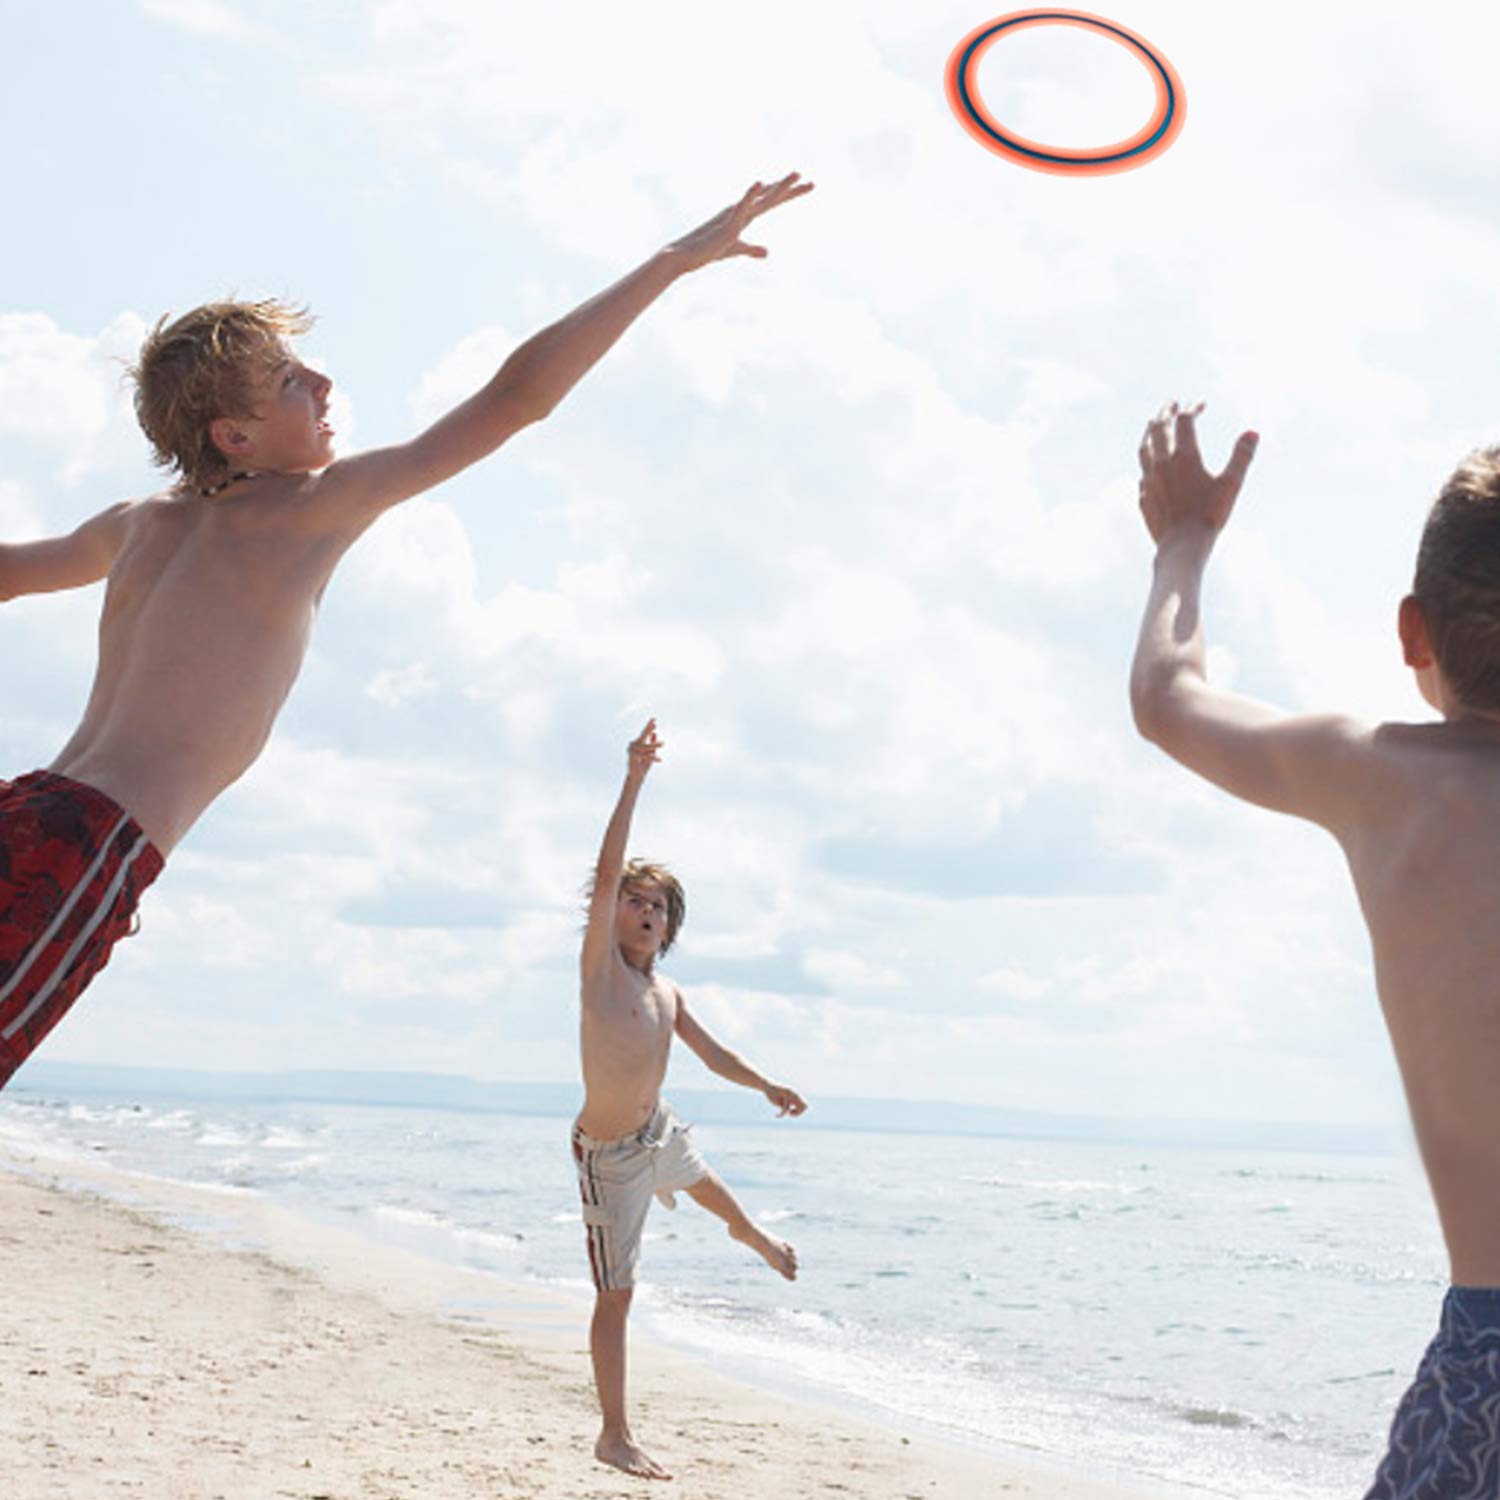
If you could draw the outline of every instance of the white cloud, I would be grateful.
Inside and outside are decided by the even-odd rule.
[[[480,329],[459,341],[437,364],[422,375],[411,401],[413,415],[425,426],[486,385],[519,341],[504,329],[492,326]]]
[[[153,19],[171,24],[200,35],[241,43],[263,41],[268,34],[264,29],[251,23],[235,8],[221,0],[139,0],[142,12]]]
[[[438,690],[438,681],[427,663],[418,661],[403,668],[382,669],[365,687],[366,696],[387,707],[395,708],[410,700],[429,697]]]
[[[40,513],[25,487],[14,481],[0,480],[0,532],[9,542],[32,540],[45,534]]]
[[[803,967],[811,977],[823,981],[838,990],[889,990],[906,988],[908,979],[894,968],[874,962],[859,954],[827,949],[813,949],[804,956]]]
[[[134,313],[121,314],[94,337],[66,333],[50,316],[39,312],[0,312],[0,436],[59,455],[58,478],[73,485],[97,468],[110,464],[139,464],[140,443],[124,373],[125,365],[136,353],[147,329]]]
[[[1027,175],[980,151],[947,114],[941,65],[973,13],[878,0],[726,11],[672,2],[646,28],[619,7],[522,11],[459,0],[387,0],[328,31],[314,12],[283,11],[286,129],[359,205],[359,272],[390,286],[413,254],[436,266],[420,310],[478,325],[413,382],[376,340],[360,373],[427,421],[485,381],[519,338],[782,164],[817,178],[818,193],[755,227],[771,259],[718,266],[669,291],[558,415],[501,455],[507,505],[469,505],[462,482],[386,517],[358,547],[330,598],[308,675],[268,756],[175,857],[136,953],[169,1002],[139,996],[151,1047],[317,1057],[475,1068],[483,1056],[570,1073],[570,1015],[546,1042],[506,1036],[507,1006],[557,983],[577,941],[575,891],[615,792],[623,740],[657,711],[671,747],[640,812],[639,842],[688,874],[694,914],[682,953],[726,978],[691,990],[717,1030],[807,1066],[817,1087],[1077,1107],[1275,1110],[1372,1109],[1368,960],[1335,853],[1265,815],[1239,810],[1133,741],[1123,679],[1150,567],[1134,504],[1134,446],[1146,414],[1172,394],[1208,394],[1204,447],[1220,454],[1239,425],[1261,425],[1267,440],[1209,584],[1213,672],[1303,707],[1405,708],[1411,701],[1388,637],[1426,487],[1489,420],[1482,325],[1497,308],[1484,57],[1500,22],[1467,12],[1462,50],[1445,24],[1411,30],[1393,4],[1265,7],[1249,30],[1187,0],[1145,0],[1136,24],[1184,73],[1189,128],[1148,170],[1080,183]],[[79,519],[57,477],[92,492],[142,452],[111,355],[132,355],[142,322],[73,311],[76,279],[59,276],[53,298],[0,318],[0,531],[17,537]],[[86,690],[97,598],[7,605],[4,668],[12,741],[44,742]],[[1017,119],[1038,131],[1109,132],[1134,111],[1143,73],[1104,44],[1059,32],[1021,44]],[[907,869],[830,870],[830,844],[945,851],[989,841],[1015,896],[901,888]],[[152,0],[148,36],[179,68],[202,64],[202,38],[265,43],[250,7]],[[118,275],[187,274],[161,242],[121,231]],[[1025,859],[1004,846],[1029,807],[1042,828]],[[195,1008],[200,968],[226,986],[214,1018]],[[1079,895],[1064,877],[1111,858],[1120,869]],[[289,201],[303,188],[295,153],[277,152]],[[182,172],[204,172],[206,147],[183,138]],[[119,1048],[147,1045],[123,1027],[88,1034]],[[1404,67],[1391,75],[1387,40],[1400,22]],[[242,962],[260,935],[274,951],[259,970]]]
[[[987,994],[992,994],[1000,999],[1028,1003],[1044,998],[1054,989],[1052,981],[1033,976],[1017,966],[1012,965],[996,969],[982,976],[978,982],[978,987]]]

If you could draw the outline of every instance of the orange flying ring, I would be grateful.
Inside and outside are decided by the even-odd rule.
[[[1185,121],[1185,95],[1179,75],[1165,57],[1142,38],[1122,25],[1088,12],[1052,9],[1013,12],[984,23],[968,34],[951,53],[945,72],[945,92],[955,116],[972,137],[993,153],[1031,170],[1067,176],[1088,176],[1130,171],[1158,157],[1177,139]],[[1029,27],[1064,24],[1089,30],[1122,46],[1145,65],[1155,84],[1155,106],[1150,120],[1130,138],[1110,145],[1080,150],[1044,145],[1009,132],[992,117],[973,81],[978,63],[994,43]]]

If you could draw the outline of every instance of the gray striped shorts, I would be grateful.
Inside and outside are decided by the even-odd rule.
[[[580,1187],[591,1272],[598,1291],[633,1287],[645,1220],[653,1196],[659,1197],[667,1208],[675,1207],[674,1192],[694,1186],[709,1170],[692,1141],[691,1127],[682,1123],[662,1101],[642,1129],[611,1141],[598,1140],[573,1127],[572,1146]]]

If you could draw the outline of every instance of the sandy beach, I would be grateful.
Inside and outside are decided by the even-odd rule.
[[[816,1405],[800,1405],[724,1378],[698,1361],[639,1342],[632,1351],[637,1435],[677,1476],[670,1486],[625,1477],[592,1460],[595,1417],[581,1307],[544,1289],[516,1286],[498,1293],[493,1279],[357,1240],[251,1198],[214,1203],[210,1234],[202,1194],[154,1181],[132,1189],[141,1208],[92,1191],[86,1169],[70,1170],[65,1185],[45,1170],[0,1174],[0,1232],[8,1297],[0,1341],[0,1430],[9,1500],[66,1500],[145,1495],[174,1500],[416,1500],[588,1500],[655,1493],[691,1500],[726,1500],[747,1495],[836,1496],[843,1500],[969,1500],[1001,1494],[1017,1500],[1125,1500],[1133,1493],[867,1424]],[[236,1228],[226,1244],[224,1214]]]

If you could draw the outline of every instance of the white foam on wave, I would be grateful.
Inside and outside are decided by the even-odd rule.
[[[765,1210],[755,1215],[757,1222],[764,1224],[772,1224],[800,1219],[804,1217],[801,1211],[789,1208]]]
[[[327,1157],[320,1153],[313,1153],[306,1156],[275,1164],[279,1176],[287,1178],[306,1173],[314,1173],[327,1164]]]
[[[313,1144],[306,1136],[290,1128],[278,1127],[271,1127],[260,1140],[261,1146],[269,1150],[293,1150],[306,1149]]]
[[[394,1205],[381,1204],[372,1209],[375,1217],[398,1223],[417,1227],[445,1229],[451,1227],[448,1220],[427,1210],[417,1209]]]
[[[0,1145],[16,1153],[36,1156],[48,1160],[63,1162],[80,1162],[89,1154],[73,1142],[59,1139],[46,1133],[11,1122],[2,1122],[0,1126]]]
[[[1171,1481],[1180,1477],[1182,1448],[1144,1431],[1128,1409],[1013,1369],[1002,1378],[960,1342],[933,1335],[903,1339],[805,1308],[757,1310],[719,1298],[689,1298],[647,1284],[639,1292],[644,1318],[656,1334],[774,1386],[811,1387],[880,1414],[884,1421],[918,1422],[935,1432],[1014,1451],[1019,1447],[1066,1470],[1080,1458],[1079,1431],[1089,1431],[1089,1470],[1104,1464],[1134,1480],[1153,1479],[1162,1494],[1184,1495]],[[1212,1431],[1230,1440],[1245,1436],[1241,1414],[1205,1406],[1172,1412],[1186,1432]],[[1295,1492],[1309,1500],[1319,1492],[1304,1488]]]
[[[108,1109],[99,1109],[78,1103],[74,1103],[67,1106],[64,1112],[68,1120],[90,1123],[113,1123],[122,1114],[128,1115],[134,1112],[120,1108]]]
[[[184,1183],[196,1191],[232,1197],[261,1197],[260,1190],[252,1185],[232,1182],[217,1182],[192,1180]],[[184,1180],[159,1177],[154,1174],[140,1173],[129,1175],[139,1176],[147,1179],[183,1185]]]
[[[1153,1192],[1154,1188],[1141,1184],[1133,1184],[1087,1179],[1034,1179],[997,1176],[963,1176],[960,1181],[979,1186],[1037,1192],[1050,1192],[1062,1194],[1097,1192],[1127,1196]]]
[[[197,1193],[234,1197],[261,1197],[261,1193],[255,1187],[228,1181],[199,1179],[166,1175],[145,1170],[116,1166],[110,1170],[124,1180],[161,1185],[176,1189],[188,1188]]]
[[[479,1246],[483,1248],[501,1250],[511,1255],[520,1252],[524,1246],[523,1238],[516,1234],[507,1234],[471,1229],[459,1229],[454,1231],[454,1237],[462,1243]]]

